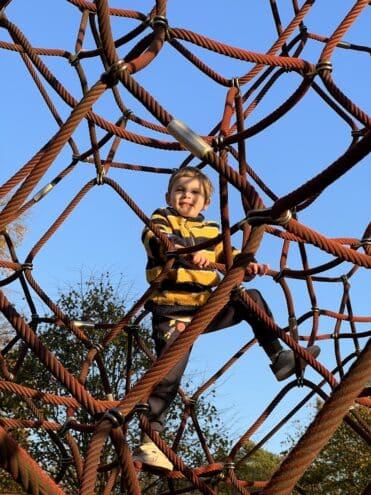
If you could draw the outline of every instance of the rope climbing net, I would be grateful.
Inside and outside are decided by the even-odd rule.
[[[321,380],[317,383],[302,375],[299,365],[295,380],[285,385],[233,446],[224,462],[216,462],[200,430],[194,407],[195,400],[256,343],[249,342],[195,392],[190,400],[180,389],[185,411],[173,446],[160,439],[155,440],[174,465],[174,471],[165,474],[169,493],[185,493],[186,489],[211,495],[218,493],[219,484],[232,484],[236,493],[247,494],[259,487],[261,495],[288,494],[344,419],[365,442],[370,442],[370,430],[352,405],[370,406],[366,385],[371,373],[371,362],[368,325],[371,317],[353,314],[351,283],[358,274],[371,266],[371,224],[366,225],[359,238],[329,238],[299,221],[299,214],[311,208],[325,191],[367,157],[371,147],[370,117],[352,101],[333,77],[333,61],[339,50],[371,54],[371,48],[342,40],[347,32],[370,7],[369,0],[357,0],[328,37],[314,33],[304,23],[316,5],[313,0],[291,2],[290,20],[284,26],[277,0],[267,0],[277,37],[265,54],[236,47],[173,25],[166,0],[156,0],[148,14],[111,6],[106,0],[68,0],[78,21],[74,51],[33,46],[21,28],[12,21],[12,0],[0,0],[0,28],[10,39],[0,42],[1,50],[21,59],[57,125],[57,130],[31,159],[17,169],[0,187],[2,202],[0,231],[4,241],[0,303],[1,312],[12,327],[13,336],[0,353],[1,375],[0,388],[3,396],[15,396],[27,406],[31,419],[0,417],[0,462],[27,494],[65,494],[63,481],[67,466],[75,469],[81,495],[96,493],[97,479],[104,474],[107,480],[102,493],[142,494],[140,480],[141,466],[134,462],[125,438],[130,422],[139,419],[142,428],[152,436],[143,406],[151,390],[193,344],[243,279],[250,254],[258,255],[263,239],[281,243],[278,268],[269,272],[272,282],[278,286],[286,303],[288,327],[280,327],[243,294],[246,304],[296,353]],[[146,313],[143,307],[156,285],[151,286],[119,321],[95,323],[106,329],[99,343],[89,340],[89,323],[69,319],[32,275],[35,258],[89,193],[109,190],[133,212],[138,223],[151,227],[169,252],[174,246],[158,231],[142,208],[112,176],[113,171],[136,173],[139,181],[144,173],[168,178],[175,167],[132,164],[120,161],[121,150],[128,144],[162,153],[177,152],[180,157],[176,169],[192,163],[219,176],[219,201],[223,240],[227,253],[236,233],[242,236],[239,262],[214,267],[223,273],[223,280],[171,348],[134,384],[127,369],[126,395],[117,399],[110,395],[110,372],[101,356],[121,334],[131,335],[130,345],[143,350],[145,346],[138,329]],[[247,145],[283,120],[308,94],[314,92],[328,110],[350,130],[350,142],[344,153],[306,182],[282,196],[275,195],[248,160]],[[170,50],[224,93],[223,106],[212,130],[200,135],[176,117],[141,84],[141,74],[156,67],[163,51]],[[307,396],[258,443],[260,448],[289,419],[316,394],[324,400],[324,406],[270,479],[248,481],[238,478],[237,469],[253,451],[241,457],[241,448],[264,424],[273,411],[279,410],[282,399],[298,386],[306,388]],[[59,190],[83,167],[90,167],[92,176],[38,240],[24,260],[19,261],[11,225]],[[54,316],[48,323],[68,330],[86,355],[80,375],[75,377],[39,337],[37,329],[44,320],[36,312],[36,300],[42,301]],[[61,455],[61,471],[55,476],[42,469],[11,432],[46,429]],[[60,383],[60,395],[23,386],[16,377],[29,353]],[[191,469],[176,452],[186,421],[193,421],[208,462]],[[296,74],[297,87],[269,113],[250,126],[250,118],[272,89],[291,74]],[[316,282],[334,284],[340,293],[338,311],[317,307]],[[306,352],[306,344],[333,341],[334,369],[329,369]],[[202,59],[203,49],[218,58],[233,59],[240,68],[234,77],[225,77]],[[62,70],[72,72],[80,86],[81,98],[76,98],[47,65],[50,60],[64,63]],[[98,400],[84,381],[93,363],[97,363],[108,399]],[[298,316],[290,282],[296,280],[305,285],[311,305],[308,311]],[[9,299],[8,284],[20,283],[28,309],[24,314]],[[66,147],[73,151],[70,163],[45,184],[47,174]],[[233,224],[228,206],[228,190],[238,191],[243,215]],[[44,411],[46,405],[59,406],[67,418],[64,425],[50,421]],[[316,43],[322,50],[315,64],[301,56],[309,43]],[[109,120],[97,109],[109,99],[119,117]],[[328,261],[312,266],[307,247],[325,254]],[[294,245],[299,250],[301,267],[294,270],[287,265]],[[87,449],[80,451],[74,433],[84,431],[90,434]],[[319,322],[327,317],[332,323],[333,331],[321,334]],[[100,461],[104,449],[111,448],[111,462],[103,465]],[[74,419],[76,410],[86,411],[86,424]],[[8,357],[20,341],[17,365]],[[82,140],[80,130],[87,125],[89,140]],[[160,279],[175,260],[172,254]],[[135,102],[135,111],[127,106],[128,100]],[[179,478],[184,484],[177,489]]]

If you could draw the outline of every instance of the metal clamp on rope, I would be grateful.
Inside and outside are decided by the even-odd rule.
[[[25,270],[32,270],[33,268],[33,264],[31,263],[26,263],[28,262],[22,264],[22,269]]]
[[[123,117],[125,121],[127,121],[133,113],[133,111],[129,109],[126,109],[123,113]]]
[[[224,468],[225,470],[229,469],[234,470],[235,468],[236,467],[234,462],[227,462],[224,464]]]
[[[167,28],[168,28],[168,21],[166,17],[158,15],[155,15],[150,21],[150,25],[153,27],[161,26]]]
[[[125,420],[125,417],[123,413],[117,408],[113,408],[111,409],[106,411],[102,417],[101,421],[108,420],[110,421],[113,426],[113,428],[116,428],[123,425]]]
[[[71,456],[65,455],[67,456],[62,456],[60,460],[62,466],[67,466],[73,463],[73,457]]]
[[[118,83],[120,74],[127,69],[127,66],[124,60],[120,59],[112,65],[108,70],[101,75],[101,81],[109,87],[112,87]]]
[[[297,386],[300,388],[304,386],[304,381],[303,370],[301,373],[301,376],[297,377]]]
[[[54,188],[55,184],[51,182],[45,186],[37,193],[36,193],[32,199],[35,202],[41,201],[39,200],[46,195]]]
[[[350,49],[352,46],[352,44],[348,42],[344,41],[341,41],[337,43],[337,46],[345,49]]]
[[[70,55],[68,59],[71,66],[76,66],[79,62],[80,59],[79,58],[80,51],[74,54],[70,54]]]
[[[321,73],[323,71],[327,71],[332,72],[332,64],[330,60],[321,60],[316,66],[316,71],[317,73]]]
[[[354,137],[362,137],[364,136],[366,132],[366,128],[361,129],[353,130],[352,129],[351,136]]]
[[[247,222],[251,225],[258,225],[265,224],[280,225],[284,226],[291,220],[292,214],[290,210],[287,210],[278,217],[274,218],[271,215],[271,208],[261,208],[263,209],[250,210],[246,218],[240,224]]]
[[[92,349],[94,349],[98,352],[96,353],[101,353],[104,349],[104,348],[101,344],[97,343],[97,344],[92,345]]]
[[[79,328],[79,327],[83,327],[93,329],[95,328],[95,323],[93,322],[87,321],[71,320],[71,323],[75,326]]]
[[[190,406],[194,407],[197,402],[197,400],[196,399],[192,397],[186,396],[187,397],[183,397],[185,398],[183,399],[186,406]]]
[[[220,135],[213,138],[212,143],[213,148],[217,150],[221,150],[225,148],[225,137],[224,135]]]
[[[371,238],[364,238],[360,240],[360,244],[362,247],[371,245]]]
[[[284,276],[285,272],[288,268],[286,265],[273,277],[273,279],[275,282],[279,282]]]
[[[297,320],[295,316],[291,316],[288,318],[288,322],[289,330],[290,334],[297,340],[298,334],[298,329]]]
[[[98,185],[102,185],[104,183],[104,179],[105,173],[104,169],[103,169],[97,173],[96,180],[96,184]]]
[[[213,151],[212,147],[202,138],[198,135],[181,121],[177,119],[172,119],[167,126],[168,132],[188,150],[197,157],[202,160],[209,152]]]
[[[58,431],[57,433],[58,437],[62,438],[68,431],[71,427],[71,423],[76,422],[75,418],[71,416],[68,416],[64,424],[62,426]]]
[[[139,414],[148,414],[150,410],[150,407],[148,403],[137,403],[135,407],[135,411]]]
[[[231,81],[231,87],[237,87],[235,88],[240,89],[240,87],[239,78],[232,78]]]

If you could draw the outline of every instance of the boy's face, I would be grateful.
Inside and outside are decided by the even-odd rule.
[[[210,199],[206,199],[203,185],[200,179],[192,177],[188,177],[182,176],[174,182],[170,191],[166,195],[166,202],[177,211],[179,215],[186,217],[197,217],[201,211],[207,208],[210,203]]]

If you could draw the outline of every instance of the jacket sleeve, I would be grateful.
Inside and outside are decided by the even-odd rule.
[[[142,235],[142,239],[148,258],[164,262],[167,259],[166,254],[166,249],[159,239],[147,225],[143,230]],[[163,208],[159,208],[152,213],[151,220],[160,231],[167,236],[172,243],[187,247],[185,239],[175,233],[172,226],[167,217],[167,210]]]

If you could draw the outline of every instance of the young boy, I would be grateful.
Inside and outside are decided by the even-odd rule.
[[[216,271],[208,268],[211,263],[223,262],[223,246],[220,242],[207,248],[176,259],[166,278],[152,295],[146,306],[152,313],[153,337],[158,358],[171,345],[180,333],[184,331],[198,309],[206,303],[213,289],[220,282],[220,276]],[[171,239],[176,248],[193,246],[217,237],[221,231],[215,221],[206,221],[201,213],[209,206],[213,187],[208,177],[197,168],[186,167],[176,171],[170,178],[166,199],[168,207],[157,209],[150,218],[158,228]],[[232,296],[229,301],[203,333],[211,332],[234,325],[244,320],[250,324],[257,340],[271,360],[271,369],[278,380],[283,380],[295,373],[295,359],[293,351],[283,349],[275,333],[254,316],[240,298]],[[190,350],[154,389],[149,398],[149,419],[152,429],[159,433],[164,430],[165,414],[175,396],[189,358]],[[149,228],[144,227],[142,238],[148,257],[146,272],[148,282],[152,283],[162,271],[167,259],[164,247]],[[142,445],[134,451],[134,459],[154,467],[171,470],[173,466],[164,454],[145,434]],[[272,318],[271,311],[259,291],[252,289],[245,289],[251,298]],[[254,275],[265,275],[270,267],[266,265],[250,262],[249,267]],[[316,345],[306,348],[315,358],[321,350]],[[239,251],[233,250],[233,256],[237,255]]]

